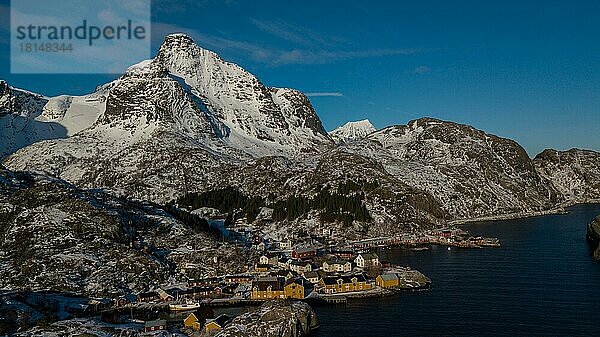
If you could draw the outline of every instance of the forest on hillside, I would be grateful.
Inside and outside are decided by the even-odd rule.
[[[355,181],[349,180],[339,184],[335,191],[328,185],[319,187],[313,196],[295,195],[277,199],[273,194],[266,198],[255,196],[247,196],[235,187],[230,187],[197,193],[189,193],[169,203],[170,206],[176,205],[192,209],[207,207],[217,209],[223,214],[228,213],[227,225],[238,218],[245,217],[249,222],[253,222],[257,217],[262,207],[273,208],[273,221],[293,220],[305,217],[312,211],[316,211],[319,215],[319,219],[324,223],[333,223],[338,222],[350,227],[354,221],[367,222],[372,220],[371,216],[364,203],[365,194],[379,187],[378,181],[363,180]]]

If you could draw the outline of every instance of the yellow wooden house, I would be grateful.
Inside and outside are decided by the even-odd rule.
[[[305,295],[305,289],[306,281],[302,278],[294,278],[296,279],[291,279],[286,282],[284,289],[284,293],[286,298],[300,299],[304,299]]]
[[[211,332],[220,330],[224,328],[226,324],[230,319],[230,317],[224,314],[212,319],[208,319],[204,325],[204,328],[205,332],[209,333]]]
[[[398,275],[394,274],[382,274],[376,277],[376,284],[381,287],[384,288],[389,288],[398,287],[399,283]]]
[[[251,299],[256,300],[283,299],[285,298],[284,284],[284,279],[281,277],[263,277],[265,278],[260,278],[253,282],[252,281],[252,286]]]
[[[195,330],[200,330],[201,328],[201,324],[198,319],[194,313],[191,313],[184,319],[183,324],[184,322],[184,327],[189,328],[191,328]]]
[[[321,279],[319,284],[322,292],[327,293],[339,293],[350,292],[363,291],[372,289],[372,285],[366,278],[363,274],[355,274],[357,275],[339,276],[325,277]]]

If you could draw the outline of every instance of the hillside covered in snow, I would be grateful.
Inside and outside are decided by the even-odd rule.
[[[0,120],[8,126],[3,129],[6,139],[4,164],[13,171],[34,170],[65,181],[83,189],[103,189],[109,193],[164,204],[190,194],[214,191],[230,186],[249,197],[257,197],[268,207],[283,208],[281,217],[271,224],[275,230],[309,229],[325,222],[351,237],[363,237],[389,233],[399,233],[443,224],[449,221],[509,214],[526,214],[549,210],[565,203],[597,199],[598,154],[594,152],[542,153],[532,161],[521,146],[512,140],[489,134],[467,125],[425,118],[376,130],[368,120],[348,123],[327,134],[308,98],[298,90],[268,87],[246,70],[197,45],[186,35],[174,34],[166,37],[156,56],[132,66],[120,78],[101,86],[93,93],[81,97],[63,96],[50,98],[13,88],[2,82]],[[368,216],[347,213],[342,208],[334,215],[315,199],[325,193],[332,200],[341,200],[362,213],[357,201],[368,210]],[[284,207],[292,199],[310,205],[300,212],[291,212]]]

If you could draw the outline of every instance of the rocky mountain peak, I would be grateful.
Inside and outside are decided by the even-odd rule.
[[[181,84],[188,87],[191,94],[198,98],[205,107],[207,111],[221,121],[232,132],[228,140],[235,144],[258,142],[260,146],[275,147],[288,151],[312,152],[318,148],[332,143],[307,97],[297,91],[286,89],[268,88],[252,74],[236,64],[225,61],[215,53],[199,46],[189,36],[182,34],[173,34],[166,37],[154,61],[163,65],[171,75],[181,79]],[[251,145],[242,145],[247,148],[257,146]]]

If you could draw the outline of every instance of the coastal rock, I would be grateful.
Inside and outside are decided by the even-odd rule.
[[[115,325],[106,323],[92,319],[71,319],[55,322],[45,326],[37,326],[26,331],[14,334],[15,337],[46,337],[69,336],[103,336],[107,337],[111,336],[126,337],[138,337],[142,336],[163,337],[187,337],[182,333],[176,333],[164,330],[150,333],[145,333],[142,331],[143,327],[141,324],[129,324]]]
[[[406,269],[397,273],[399,280],[399,284],[398,288],[405,290],[415,290],[427,288],[431,285],[431,280],[426,276],[417,270]]]
[[[267,302],[254,311],[243,314],[235,318],[221,331],[214,337],[299,337],[309,335],[310,331],[318,327],[318,321],[316,315],[310,306],[303,302],[293,302],[276,301],[272,302]]]
[[[596,250],[595,248],[593,258],[600,261],[600,215],[599,215],[588,225],[587,230],[587,238],[590,243],[597,246]]]

